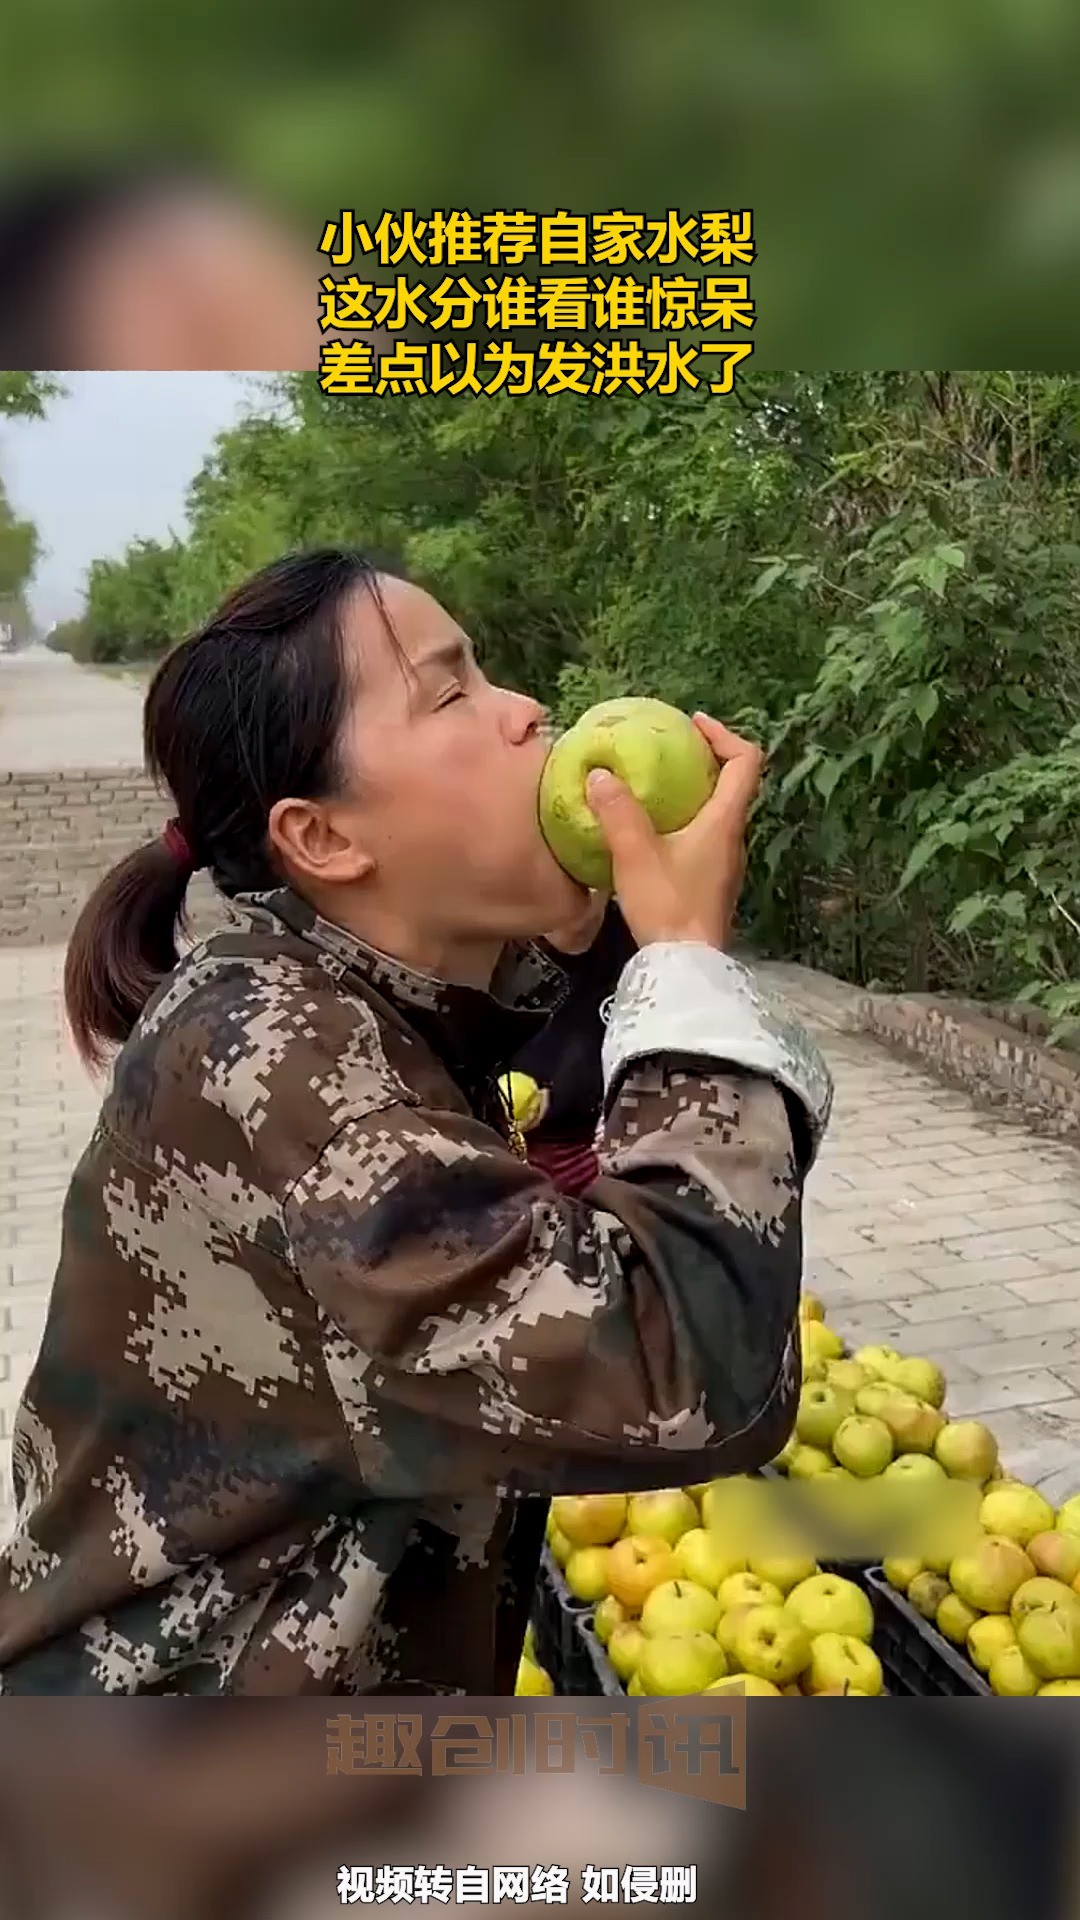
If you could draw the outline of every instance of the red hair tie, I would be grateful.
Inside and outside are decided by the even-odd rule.
[[[190,845],[177,819],[174,818],[167,823],[163,831],[163,839],[165,847],[177,865],[182,868],[195,871],[196,863]]]

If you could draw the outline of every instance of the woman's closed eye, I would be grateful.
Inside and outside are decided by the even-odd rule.
[[[459,682],[444,691],[437,700],[436,709],[440,711],[466,697],[466,690]]]

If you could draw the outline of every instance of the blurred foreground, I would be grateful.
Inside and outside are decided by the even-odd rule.
[[[326,1702],[218,1704],[11,1701],[0,1716],[0,1910],[14,1920],[195,1920],[318,1920],[340,1910],[338,1871],[342,1865],[561,1865],[569,1869],[571,1909],[583,1866],[697,1864],[697,1910],[718,1909],[745,1920],[953,1920],[960,1914],[991,1920],[1065,1916],[1075,1899],[1077,1733],[1064,1715],[1020,1703],[882,1703],[878,1708],[788,1711],[770,1702],[749,1702],[748,1812],[727,1811],[598,1773],[580,1760],[574,1775],[460,1779],[326,1777]]]
[[[498,8],[488,0],[348,16],[319,2],[296,13],[223,0],[214,9],[148,13],[123,0],[83,9],[15,0],[9,11],[0,84],[7,179],[28,178],[53,160],[84,169],[120,152],[195,160],[222,184],[277,211],[309,236],[313,305],[317,238],[343,205],[376,219],[384,208],[593,208],[753,207],[759,242],[757,355],[762,366],[1075,366],[1080,283],[1080,152],[1075,115],[1080,14],[1064,0],[863,10],[786,1],[750,10],[679,0],[660,11],[637,0]],[[73,359],[0,357],[5,365],[260,366],[310,365],[257,296],[278,274],[241,260],[248,243],[238,234],[220,284],[234,323],[227,345],[209,322],[185,323],[186,356],[175,357],[180,317],[134,277],[103,354],[91,314],[71,304],[75,273],[53,298],[52,315],[74,329]],[[189,240],[176,228],[168,241],[175,262]]]

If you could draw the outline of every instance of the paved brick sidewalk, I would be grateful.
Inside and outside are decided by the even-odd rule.
[[[938,1357],[949,1375],[951,1411],[985,1416],[997,1432],[1010,1470],[1044,1485],[1051,1499],[1080,1488],[1080,1153],[979,1113],[962,1093],[953,1092],[864,1038],[842,1031],[844,996],[829,985],[769,968],[764,978],[787,992],[826,1048],[837,1080],[834,1125],[810,1187],[807,1219],[808,1283],[823,1295],[834,1324],[855,1342],[883,1339],[905,1351]],[[98,1096],[72,1053],[59,1011],[60,949],[0,950],[0,1532],[4,1526],[12,1416],[39,1340],[58,1243],[60,1206],[67,1179],[92,1125]]]
[[[58,1244],[60,1211],[70,1171],[90,1132],[97,1106],[96,1092],[77,1059],[64,1028],[60,1007],[60,984],[62,949],[0,950],[0,1503],[9,1500],[10,1438],[14,1408],[41,1335]]]
[[[67,656],[38,650],[0,658],[0,768],[13,773],[32,773],[44,770],[142,766],[142,698],[137,688],[113,676],[75,665]]]
[[[809,1190],[806,1221],[808,1284],[824,1298],[831,1322],[855,1344],[878,1341],[938,1359],[949,1379],[948,1411],[985,1419],[996,1433],[1009,1471],[1042,1486],[1052,1501],[1080,1489],[1080,1151],[978,1110],[963,1091],[953,1091],[868,1038],[843,1030],[845,992],[781,968],[764,968],[765,979],[781,987],[823,1045],[834,1071],[837,1092],[833,1123]]]

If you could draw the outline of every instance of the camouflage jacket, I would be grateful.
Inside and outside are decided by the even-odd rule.
[[[607,1027],[601,1176],[582,1199],[566,1199],[511,1149],[493,1078],[557,1001],[561,977],[538,948],[508,955],[489,992],[445,986],[370,951],[285,891],[235,902],[231,924],[182,958],[119,1055],[97,1125],[70,1184],[47,1324],[14,1430],[17,1529],[0,1562],[0,1691],[7,1693],[510,1693],[541,1548],[544,1503],[521,1495],[690,1483],[763,1463],[788,1436],[797,1394],[802,1182],[830,1111],[829,1077],[809,1042],[766,1011],[741,967],[704,946],[647,947],[626,968]]]

